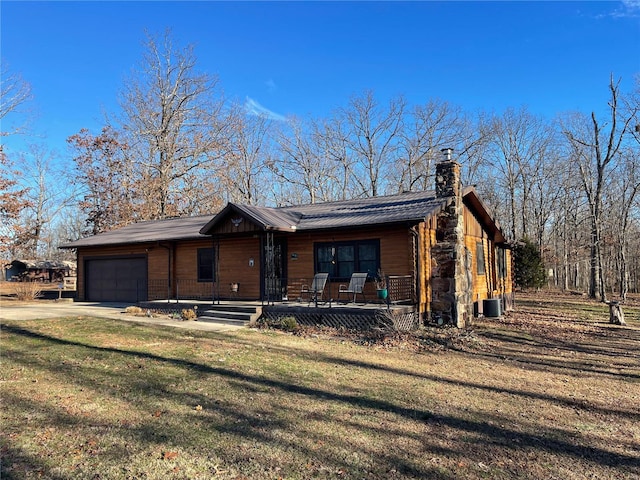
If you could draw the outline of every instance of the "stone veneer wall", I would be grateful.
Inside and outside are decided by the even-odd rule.
[[[432,265],[432,300],[431,317],[432,321],[438,324],[450,324],[462,328],[470,323],[473,313],[471,265],[471,254],[467,250],[464,243],[464,228],[462,194],[460,175],[460,166],[456,161],[448,160],[436,164],[436,196],[442,198],[451,198],[451,203],[438,215],[437,224],[436,243],[431,249]]]

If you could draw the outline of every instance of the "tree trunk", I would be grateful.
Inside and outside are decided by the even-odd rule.
[[[589,297],[599,301],[603,300],[601,293],[602,292],[601,279],[601,273],[600,271],[601,267],[599,249],[599,236],[598,221],[596,218],[592,218],[591,233],[590,258],[589,289]]]
[[[623,245],[621,246],[620,259],[620,296],[623,301],[625,301],[627,297],[628,289],[629,278],[627,265],[626,252],[626,246],[623,238]]]
[[[609,302],[610,319],[609,320],[611,324],[614,324],[624,326],[626,325],[623,312],[619,303],[620,302]]]

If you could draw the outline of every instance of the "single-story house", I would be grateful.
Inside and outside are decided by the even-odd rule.
[[[388,302],[411,304],[420,320],[463,326],[482,309],[483,299],[498,299],[507,310],[512,304],[512,271],[509,245],[499,225],[472,187],[463,188],[460,182],[460,165],[448,157],[436,165],[436,190],[359,199],[273,208],[229,203],[216,215],[143,222],[68,243],[60,248],[77,249],[78,278],[77,293],[78,300],[140,302],[154,299],[185,298],[282,301],[300,298],[316,273],[329,273],[325,297],[337,299],[339,286],[349,283],[352,273],[368,273],[364,291],[367,301],[376,302],[376,279],[382,272],[388,288]]]
[[[76,266],[75,262],[63,261],[33,260],[17,259],[5,265],[5,279],[8,281],[30,281],[53,282],[63,282],[65,278],[75,276],[76,272]]]

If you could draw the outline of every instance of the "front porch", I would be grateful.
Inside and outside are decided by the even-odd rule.
[[[222,300],[214,302],[210,300],[172,300],[162,299],[138,303],[141,308],[170,313],[179,313],[184,309],[196,309],[199,321],[204,321],[240,325],[250,325],[261,319],[274,322],[286,317],[293,317],[299,325],[316,326],[321,325],[335,328],[358,329],[363,330],[378,327],[393,328],[399,330],[413,330],[421,325],[420,315],[415,305],[399,305],[376,303],[350,303],[321,301],[316,304],[297,300],[265,303],[260,301]]]
[[[332,305],[347,302],[354,299],[348,294],[339,291],[348,285],[349,281],[329,278],[323,291],[318,295],[317,302],[309,296],[309,288],[313,283],[313,277],[282,278],[278,277],[263,277],[259,289],[262,293],[259,297],[251,295],[255,288],[247,289],[246,282],[234,281],[229,283],[215,282],[200,282],[196,280],[179,278],[174,280],[173,285],[166,279],[153,279],[148,281],[148,301],[169,302],[183,302],[191,300],[217,302],[239,300],[252,302],[257,301],[263,304],[284,303],[315,303]],[[415,305],[416,301],[416,290],[413,275],[388,275],[383,278],[387,292],[385,297],[380,298],[374,280],[367,281],[362,294],[358,294],[355,300],[362,305],[376,305],[380,307],[390,305]]]

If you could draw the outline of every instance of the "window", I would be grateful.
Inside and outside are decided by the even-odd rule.
[[[367,272],[370,278],[375,278],[380,265],[380,251],[379,240],[360,240],[362,241],[319,243],[314,244],[316,272],[328,273],[332,279],[348,280],[354,272]]]
[[[504,248],[498,248],[497,253],[498,253],[497,257],[498,265],[498,273],[500,278],[506,278],[506,252]]]
[[[476,242],[476,249],[477,271],[477,275],[485,275],[485,263],[484,246],[483,242]]]
[[[198,282],[214,282],[214,252],[213,248],[199,248],[197,251],[197,266]]]

